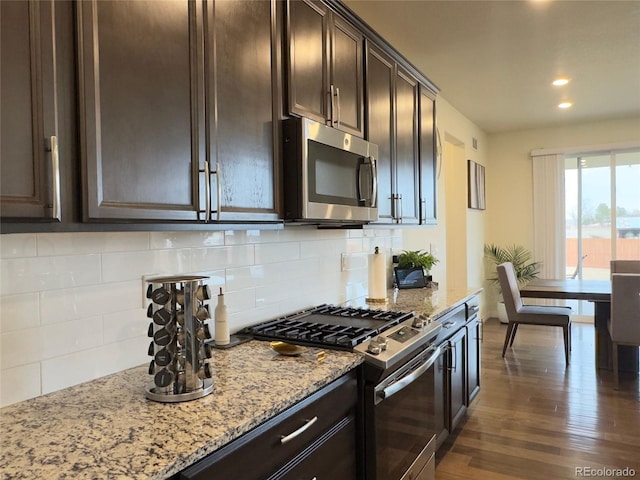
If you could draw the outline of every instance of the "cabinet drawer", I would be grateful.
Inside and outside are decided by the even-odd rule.
[[[344,418],[354,415],[357,401],[357,381],[356,372],[352,371],[312,395],[298,404],[290,408],[183,471],[178,478],[186,480],[207,480],[232,478],[236,480],[247,479],[263,480],[271,475],[315,442]]]
[[[269,480],[295,480],[306,479],[329,480],[353,480],[357,479],[356,436],[356,425],[354,417],[344,419],[327,435],[319,442],[312,446],[283,471],[274,476]]]

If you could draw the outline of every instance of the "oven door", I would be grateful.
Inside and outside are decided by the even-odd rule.
[[[373,440],[375,448],[369,452],[376,454],[369,461],[367,469],[372,478],[379,480],[397,480],[406,479],[433,480],[435,476],[435,461],[436,437],[439,432],[438,419],[441,412],[438,405],[439,397],[436,386],[438,381],[435,363],[441,353],[441,348],[432,346],[382,381],[370,391],[373,395],[373,432],[367,435],[367,441]]]

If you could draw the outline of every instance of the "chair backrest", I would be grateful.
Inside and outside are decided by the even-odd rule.
[[[640,345],[640,274],[625,274],[617,273],[612,275],[611,320],[610,330],[612,341],[619,343],[626,343],[634,345]]]
[[[497,266],[498,276],[503,298],[505,305],[508,318],[513,321],[517,320],[518,313],[523,305],[520,293],[517,279],[513,265],[511,262],[506,262]]]
[[[640,274],[640,260],[610,260],[610,269],[612,274],[617,273],[625,273]]]

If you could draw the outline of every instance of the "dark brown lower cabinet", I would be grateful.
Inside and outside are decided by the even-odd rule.
[[[480,353],[481,325],[477,316],[469,321],[466,326],[467,332],[467,405],[470,404],[479,392],[480,388]]]
[[[449,413],[449,431],[452,432],[462,419],[466,412],[467,401],[466,390],[466,367],[465,363],[466,355],[466,345],[467,341],[466,330],[463,326],[449,341],[449,354],[448,358],[449,362],[448,368],[449,374],[449,404],[450,408]]]
[[[251,480],[309,478],[347,480],[357,480],[361,462],[359,458],[357,419],[358,391],[357,369],[346,374],[314,394],[184,470],[174,478],[181,480],[215,480],[220,479]]]

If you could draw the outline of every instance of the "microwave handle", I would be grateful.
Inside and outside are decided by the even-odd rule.
[[[357,184],[356,184],[358,203],[365,205],[367,199],[362,197],[361,186],[361,177],[362,165],[366,164],[370,165],[371,173],[371,188],[370,207],[374,208],[376,207],[377,191],[377,174],[376,161],[374,157],[370,157],[366,158],[361,158],[358,163],[356,176],[357,178]]]
[[[370,158],[372,173],[371,203],[371,207],[373,208],[377,207],[377,191],[378,187],[377,174],[377,160],[372,156],[368,158]]]

